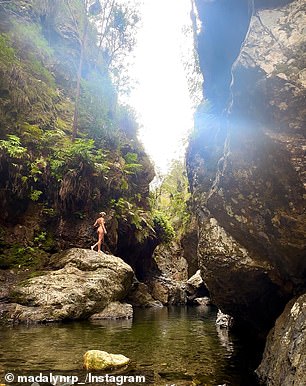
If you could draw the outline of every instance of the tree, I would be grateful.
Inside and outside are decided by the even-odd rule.
[[[117,83],[118,88],[124,72],[124,58],[132,49],[135,43],[135,31],[139,18],[136,8],[128,4],[124,4],[117,0],[64,0],[65,7],[70,20],[70,22],[66,25],[75,39],[79,47],[79,56],[76,81],[74,115],[73,113],[72,140],[74,141],[78,132],[78,124],[80,108],[80,100],[82,75],[87,46],[96,42],[89,41],[89,30],[93,25],[96,29],[96,35],[91,37],[93,41],[96,36],[97,40],[95,59],[94,58],[96,71],[101,71],[106,73],[111,71]]]
[[[126,57],[132,50],[135,44],[135,40],[137,25],[140,19],[137,9],[137,4],[132,5],[127,3],[124,4],[117,0],[102,0],[100,3],[100,8],[96,5],[97,1],[94,3],[96,11],[100,9],[100,12],[94,12],[91,16],[98,30],[98,47],[99,51],[95,65],[99,65],[101,61],[106,70],[110,70],[114,77],[119,88],[120,88],[120,82],[124,73],[125,65],[124,60]]]
[[[189,218],[189,213],[187,207],[187,203],[190,196],[188,188],[188,182],[185,169],[185,166],[183,162],[179,160],[173,160],[168,174],[161,179],[161,184],[155,188],[151,195],[153,208],[158,211],[165,214],[171,219],[171,223],[178,236],[182,234]]]
[[[74,141],[77,135],[78,129],[78,120],[81,85],[82,71],[83,67],[85,50],[86,46],[89,23],[88,14],[89,0],[76,0],[65,0],[65,6],[67,7],[68,13],[70,17],[70,22],[69,27],[78,43],[80,52],[79,55],[79,60],[77,74],[77,79],[75,97],[75,104],[73,117],[72,134],[72,140]]]

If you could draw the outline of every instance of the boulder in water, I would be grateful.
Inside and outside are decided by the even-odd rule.
[[[194,304],[200,306],[207,306],[211,305],[211,302],[209,297],[202,297],[200,298],[195,298],[194,300]]]
[[[131,319],[133,316],[133,306],[127,303],[113,302],[106,306],[104,310],[99,313],[94,314],[89,318],[92,320],[115,319]]]
[[[159,300],[155,300],[149,292],[148,286],[146,284],[136,281],[133,284],[132,288],[127,298],[128,302],[132,304],[133,306],[138,307],[142,307],[146,308],[153,307],[163,307],[163,305]]]
[[[120,354],[111,354],[104,351],[96,350],[88,350],[84,355],[84,362],[83,367],[87,370],[105,370],[124,366],[130,363],[130,359]]]
[[[229,315],[225,314],[220,310],[218,310],[216,322],[216,325],[220,327],[221,328],[228,328],[232,327],[233,323],[233,317],[232,317]]]

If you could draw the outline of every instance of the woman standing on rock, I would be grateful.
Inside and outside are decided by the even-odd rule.
[[[105,226],[105,222],[104,218],[106,215],[106,213],[104,212],[100,212],[100,217],[95,221],[94,226],[94,227],[98,226],[97,231],[98,236],[98,240],[92,247],[91,245],[91,250],[94,250],[95,247],[98,246],[98,252],[101,252],[101,246],[104,240],[104,235],[108,233],[107,232]]]

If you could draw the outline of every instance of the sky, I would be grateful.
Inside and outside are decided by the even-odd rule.
[[[192,46],[192,34],[183,35],[183,27],[191,25],[190,14],[190,0],[144,0],[142,7],[142,22],[138,32],[137,45],[134,51],[135,56],[131,74],[136,80],[137,84],[130,96],[129,103],[135,108],[140,125],[139,136],[147,152],[155,164],[156,170],[162,173],[166,173],[171,159],[183,158],[185,146],[183,142],[187,137],[193,125],[193,103],[189,96],[187,77],[183,63]]]

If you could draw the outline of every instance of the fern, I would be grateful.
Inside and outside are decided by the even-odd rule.
[[[21,159],[22,158],[26,155],[27,151],[26,147],[21,146],[21,142],[19,137],[15,135],[7,135],[8,140],[0,140],[0,148],[6,151],[9,156],[13,158]]]

